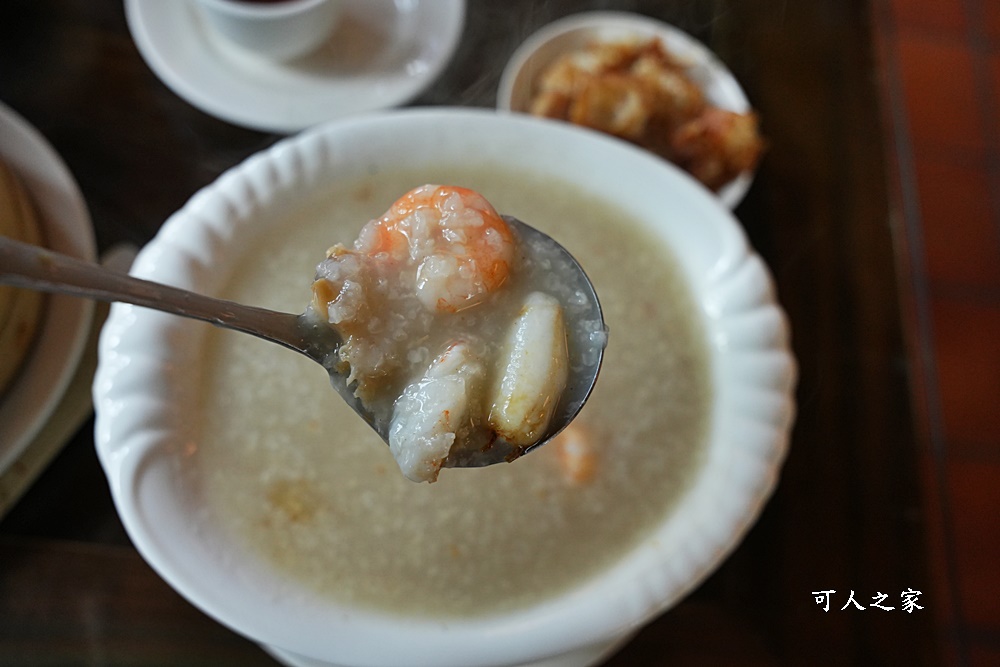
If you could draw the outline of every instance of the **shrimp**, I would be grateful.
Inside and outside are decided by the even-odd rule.
[[[348,385],[357,383],[356,395],[368,400],[406,364],[405,347],[431,329],[431,319],[442,313],[454,313],[481,303],[508,280],[516,244],[512,228],[479,193],[457,186],[423,185],[403,195],[380,217],[366,223],[351,247],[338,244],[329,249],[313,283],[311,309],[344,336],[345,342],[338,351],[337,371],[348,372]]]
[[[507,280],[514,255],[515,243],[512,230],[486,199],[472,190],[454,186],[424,185],[410,191],[397,200],[382,217],[371,221],[363,228],[355,245],[355,249],[379,260],[410,263],[416,266],[415,286],[417,298],[430,311],[456,312],[480,303]]]
[[[563,475],[565,480],[571,484],[581,484],[589,481],[597,474],[599,465],[593,444],[587,431],[576,423],[572,423],[552,440],[548,446],[554,448],[559,468]]]

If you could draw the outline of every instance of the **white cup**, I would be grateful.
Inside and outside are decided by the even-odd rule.
[[[213,30],[231,43],[245,50],[275,61],[288,61],[308,54],[326,40],[339,20],[342,8],[342,0],[274,0],[270,2],[255,2],[244,0],[198,0],[198,5],[203,15]]]

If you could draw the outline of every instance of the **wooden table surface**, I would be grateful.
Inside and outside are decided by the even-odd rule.
[[[935,664],[934,598],[921,597],[925,609],[908,615],[897,606],[901,590],[928,588],[912,409],[908,389],[886,170],[868,4],[862,0],[773,1],[699,0],[609,2],[554,0],[493,3],[471,0],[459,52],[439,80],[414,102],[420,105],[493,106],[500,69],[518,43],[541,25],[573,11],[613,7],[653,15],[683,28],[709,44],[734,71],[761,115],[770,146],[750,194],[735,212],[771,269],[792,325],[794,350],[800,365],[798,416],[787,461],[776,493],[743,543],[703,585],[641,633],[607,665],[629,667],[675,664],[783,665],[824,664]],[[0,4],[0,99],[33,123],[59,151],[78,181],[91,212],[101,250],[121,241],[143,244],[155,234],[161,222],[218,174],[281,137],[231,126],[190,106],[160,82],[141,58],[127,29],[122,3],[85,0],[6,0]],[[138,556],[121,527],[94,452],[90,420],[0,524],[0,665],[274,665],[258,647],[204,616],[162,582]],[[867,607],[879,591],[897,600],[894,612]],[[815,601],[813,591],[837,590],[828,613]],[[852,589],[866,609],[840,609]]]

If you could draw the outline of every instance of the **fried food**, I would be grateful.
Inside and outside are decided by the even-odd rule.
[[[740,173],[754,169],[761,150],[757,118],[754,113],[742,114],[716,108],[708,108],[700,115],[678,127],[671,137],[671,152],[674,161],[712,189],[717,189]]]
[[[611,42],[593,42],[582,49],[563,55],[542,72],[528,110],[534,115],[564,120],[613,135],[652,151],[679,165],[711,189],[717,190],[742,173],[752,171],[764,149],[755,112],[737,113],[712,106],[688,71],[688,65],[667,51],[658,39]]]

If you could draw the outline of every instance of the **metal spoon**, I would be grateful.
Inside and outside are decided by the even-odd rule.
[[[303,354],[326,368],[334,388],[355,411],[388,443],[388,420],[369,411],[347,386],[346,377],[332,369],[335,352],[343,341],[334,328],[306,316],[280,312],[236,303],[137,278],[68,256],[0,236],[0,284],[112,302],[119,301],[209,322],[217,326],[250,334]],[[570,377],[547,433],[535,444],[524,450],[499,439],[485,449],[453,451],[444,465],[451,467],[479,467],[511,460],[546,443],[574,419],[591,394],[603,357],[603,341],[588,346],[587,338],[577,330],[570,335]],[[567,323],[569,329],[583,321],[601,322],[601,333],[605,331],[601,309],[594,287],[574,257],[551,237],[510,216],[503,217],[525,241],[533,238],[536,243],[522,243],[522,248],[540,247],[571,260],[562,264],[572,268],[561,278],[587,301]]]

